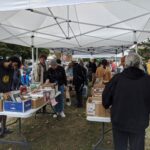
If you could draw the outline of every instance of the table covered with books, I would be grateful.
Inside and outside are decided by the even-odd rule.
[[[103,141],[105,137],[105,133],[106,135],[110,130],[111,132],[111,129],[107,129],[106,131],[105,127],[105,123],[106,124],[111,122],[110,115],[110,110],[107,110],[103,107],[102,102],[102,93],[104,89],[105,85],[100,82],[96,82],[93,87],[91,93],[92,96],[88,98],[86,105],[86,120],[92,122],[97,122],[101,123],[102,127],[101,129],[101,133],[98,141],[95,145],[94,143],[93,150],[97,150],[98,146],[100,146],[100,145]]]
[[[21,132],[22,122],[21,124],[21,119],[26,118],[28,118],[34,115],[36,115],[37,111],[38,111],[42,108],[47,105],[49,105],[53,108],[57,103],[55,99],[56,98],[61,94],[57,89],[59,88],[55,87],[54,87],[50,85],[40,85],[36,83],[33,89],[33,85],[28,89],[24,87],[22,88],[18,91],[13,91],[9,93],[0,94],[0,116],[5,116],[10,117],[17,118],[18,132],[20,136],[23,136]],[[25,138],[24,139],[26,140],[22,141],[13,141],[5,140],[1,138],[0,141],[0,143],[22,144],[23,144],[25,149],[30,149],[29,146],[29,145]],[[3,128],[3,120],[1,123],[1,127]],[[2,133],[0,134],[5,134],[3,133]]]

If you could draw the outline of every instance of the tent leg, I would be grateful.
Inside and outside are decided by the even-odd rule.
[[[36,48],[36,62],[38,62],[38,48]]]

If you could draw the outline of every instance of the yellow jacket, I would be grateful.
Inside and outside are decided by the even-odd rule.
[[[150,75],[150,63],[147,63],[146,66],[148,75]]]
[[[107,66],[105,70],[103,67],[104,66],[101,66],[97,68],[96,73],[96,78],[99,78],[100,80],[107,81],[107,82],[110,81],[111,77],[111,69],[108,67]]]

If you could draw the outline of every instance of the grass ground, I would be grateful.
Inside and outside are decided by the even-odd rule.
[[[56,119],[52,118],[52,116],[47,114],[45,115],[39,114],[36,120],[33,115],[33,117],[26,119],[23,120],[23,127],[22,131],[25,136],[30,143],[32,148],[32,150],[92,150],[92,145],[96,143],[98,139],[100,134],[101,124],[99,123],[94,123],[86,121],[86,119],[85,108],[80,109],[75,107],[75,106],[68,107],[66,106],[65,110],[66,114],[66,118],[60,118]],[[22,147],[13,145],[7,145],[9,144],[5,145],[0,145],[0,150],[22,150]],[[103,144],[104,147],[111,148],[112,146],[112,133],[110,132],[106,137]],[[147,130],[146,141],[146,150],[150,150],[150,129]],[[3,139],[14,139],[12,140],[18,139],[18,137],[15,133],[15,132],[11,134]],[[14,126],[10,127],[14,130],[17,126]],[[108,123],[107,128],[109,128],[112,126]]]

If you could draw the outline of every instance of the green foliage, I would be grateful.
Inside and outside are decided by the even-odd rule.
[[[4,58],[9,57],[13,55],[17,55],[22,57],[23,61],[25,59],[31,59],[32,57],[32,52],[30,47],[26,47],[12,44],[8,44],[0,42],[0,56],[3,56]],[[49,55],[49,51],[48,49],[40,48],[39,49],[39,55],[42,54],[44,54],[48,56]]]
[[[43,48],[39,48],[38,51],[38,56],[42,55],[40,54],[45,54],[47,57],[50,53],[51,52],[47,49]],[[36,54],[36,50],[34,51],[35,53],[33,54]]]
[[[138,47],[138,54],[142,56],[145,61],[147,61],[150,57],[150,43],[143,43],[139,46]]]

